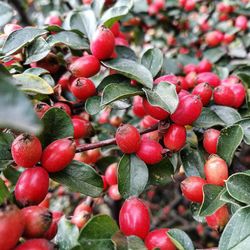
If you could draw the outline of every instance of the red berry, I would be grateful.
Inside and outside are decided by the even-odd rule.
[[[58,81],[58,84],[60,84],[63,90],[68,90],[68,89],[71,84],[71,82],[72,76],[70,72],[67,72],[63,74]]]
[[[14,31],[22,29],[22,26],[21,26],[17,24],[9,23],[5,25],[3,30],[5,35],[8,35]]]
[[[184,79],[185,85],[185,89],[190,89],[194,88],[194,87],[196,84],[197,76],[196,72],[191,72],[187,74]]]
[[[171,116],[171,120],[175,123],[181,125],[187,125],[191,124],[200,116],[202,109],[202,103],[199,97],[198,97],[194,95],[187,95],[180,99],[179,104],[176,110]]]
[[[34,110],[39,118],[41,119],[45,113],[45,112],[51,108],[48,104],[43,102],[41,102],[37,103],[34,107]]]
[[[241,30],[245,31],[247,29],[248,25],[248,20],[246,16],[241,15],[239,16],[235,19],[235,27],[239,28]]]
[[[235,108],[239,108],[244,102],[246,94],[246,91],[243,85],[244,84],[238,83],[233,83],[228,86],[232,91],[234,94],[234,102],[232,106]]]
[[[32,240],[28,240],[21,244],[17,246],[14,250],[53,250],[55,249],[53,244],[48,241],[49,240],[43,239],[30,239]]]
[[[100,26],[102,27],[99,27],[94,35],[92,40],[90,44],[90,48],[93,55],[100,60],[102,60],[109,59],[111,56],[114,50],[115,46],[115,38],[113,34],[110,30],[110,29],[103,27],[105,26]]]
[[[92,133],[93,129],[91,123],[87,120],[83,119],[73,118],[72,121],[74,129],[74,138],[76,139],[89,137]]]
[[[228,209],[226,205],[224,205],[211,215],[210,216],[206,216],[206,220],[208,225],[209,226],[214,229],[217,230],[222,228],[226,225],[229,220],[229,214]]]
[[[42,237],[49,228],[51,224],[52,220],[52,214],[45,208],[44,208],[37,206],[31,206],[22,209],[22,214],[25,222],[25,226],[23,236],[26,238],[37,238]]]
[[[55,15],[50,15],[52,16],[48,16],[45,20],[45,24],[49,25],[53,25],[62,26],[62,21],[59,16]]]
[[[220,85],[214,89],[213,96],[214,102],[219,105],[228,106],[233,106],[235,101],[235,97],[233,92],[229,87],[224,85]]]
[[[176,152],[180,150],[185,144],[186,140],[186,131],[185,127],[180,125],[175,124],[171,124],[164,136],[164,143],[165,147],[172,151]]]
[[[134,235],[139,237],[143,239],[146,237],[149,231],[150,227],[150,215],[148,209],[144,203],[139,199],[135,197],[133,197],[128,199],[124,202],[120,211],[119,218],[120,231],[127,236]]]
[[[128,48],[129,44],[128,41],[125,39],[121,37],[116,37],[115,40],[115,46],[127,46]],[[113,54],[111,56],[113,59]],[[116,55],[115,53],[114,58],[116,58],[115,54]]]
[[[117,177],[117,173],[118,169],[117,163],[112,163],[114,164],[109,165],[106,170],[105,173],[105,179],[109,186],[114,185],[118,183]]]
[[[212,66],[211,62],[207,59],[203,59],[202,61],[198,63],[197,67],[197,71],[198,73],[209,72],[212,70]]]
[[[108,192],[109,197],[113,200],[116,201],[120,200],[122,198],[119,192],[118,188],[118,184],[114,185],[113,185],[109,187]]]
[[[143,101],[144,110],[147,111],[145,112],[154,118],[160,120],[165,120],[169,115],[169,113],[163,109],[157,106],[154,106],[149,103],[145,98]]]
[[[133,99],[133,103],[132,110],[134,114],[140,118],[144,117],[146,114],[146,113],[143,106],[143,98],[140,96],[135,96]]]
[[[54,218],[53,217],[52,222],[49,228],[45,233],[43,236],[45,238],[49,240],[51,240],[56,236],[58,229],[57,220],[56,222]]]
[[[75,152],[76,148],[75,142],[70,138],[66,138],[64,139],[60,139],[53,142],[47,146],[44,150],[42,154],[41,162],[43,167],[49,172],[56,172],[62,170],[71,162],[74,157]]]
[[[161,161],[162,159],[162,151],[163,149],[161,145],[157,142],[153,140],[149,139],[143,139],[141,142],[139,149],[136,153],[137,156],[146,163],[149,164],[155,164]]]
[[[106,191],[108,187],[108,184],[104,175],[101,175],[101,176],[103,183],[103,191]]]
[[[217,145],[220,133],[220,131],[215,129],[209,129],[204,132],[203,145],[205,150],[210,154],[216,154],[217,152]]]
[[[158,123],[158,120],[149,115],[147,115],[144,117],[143,118],[140,123],[140,127],[143,128],[148,128]]]
[[[71,109],[68,104],[62,102],[58,102],[54,104],[54,107],[59,108],[66,112],[70,117],[71,115]]]
[[[12,144],[11,149],[12,156],[17,165],[28,168],[32,167],[40,160],[42,153],[42,147],[40,142],[38,138],[34,136],[26,134],[22,134],[15,138],[15,139]]]
[[[186,75],[187,74],[191,72],[196,72],[197,68],[198,67],[194,64],[190,63],[190,64],[185,65],[183,69],[183,71]]]
[[[90,216],[92,212],[92,208],[88,205],[83,202],[82,202],[75,208],[71,222],[76,225],[79,229],[83,227],[86,223],[90,217]]]
[[[83,78],[78,78],[74,80],[70,88],[72,93],[78,100],[83,101],[84,101],[88,98],[96,94],[96,88],[94,84],[90,79],[85,78],[81,77]]]
[[[168,236],[167,233],[170,230],[167,228],[163,228],[159,229],[156,229],[150,232],[145,239],[145,244],[148,250],[160,249],[161,250],[175,250],[177,249]]]
[[[196,0],[186,0],[185,7],[184,5],[184,10],[189,11],[191,11],[195,8],[196,4]]]
[[[70,64],[69,69],[74,76],[79,78],[80,77],[84,77],[86,78],[91,77],[95,75],[99,72],[100,68],[100,63],[98,59],[94,56],[90,55],[86,55],[84,56],[79,58]]]
[[[138,150],[140,146],[140,134],[138,130],[133,126],[129,124],[125,124],[123,125],[122,125],[117,129],[115,137],[117,145],[118,145],[122,152],[126,154],[130,154],[135,152],[138,151]]]
[[[217,46],[218,45],[222,42],[223,38],[223,33],[219,31],[215,30],[217,31],[212,31],[207,33],[205,37],[205,41],[208,46],[213,47]]]
[[[208,105],[209,102],[211,98],[213,93],[212,88],[208,83],[201,83],[194,87],[194,88],[192,92],[193,95],[198,95],[200,98],[203,105],[204,106]]]
[[[196,176],[189,176],[191,177],[187,177],[181,184],[181,189],[183,194],[185,198],[193,202],[202,203],[203,199],[203,186],[208,183],[203,178]]]
[[[22,235],[24,228],[24,220],[21,211],[14,205],[2,205],[0,208],[0,236],[1,234],[0,241],[0,249],[3,250],[8,250],[13,249],[13,248],[17,243]]]
[[[178,77],[173,74],[167,74],[169,75],[164,75],[154,80],[154,84],[157,84],[161,82],[167,82],[175,85],[176,87],[177,94],[178,93],[179,93],[181,89],[181,83],[179,79],[179,77]]]
[[[49,176],[48,174],[43,168],[39,167],[35,167],[25,170],[19,177],[17,183],[15,187],[15,197],[18,203],[19,202],[22,206],[33,205],[37,205],[44,200],[48,192],[49,184]]]
[[[197,84],[206,82],[207,83],[212,87],[216,87],[221,84],[219,83],[221,82],[219,77],[215,73],[209,72],[202,72],[204,73],[199,73],[197,76]]]
[[[233,34],[225,34],[223,38],[223,43],[228,44],[229,44],[235,39],[235,35]]]
[[[206,178],[208,184],[212,184],[220,186],[224,186],[225,182],[225,181],[228,177],[228,167],[226,163],[223,159],[216,155],[212,155],[205,164],[204,169],[205,174]]]
[[[45,69],[51,73],[52,74],[53,74],[57,73],[60,67],[60,65],[58,61],[58,59],[56,55],[52,53],[49,53],[46,57],[41,60],[34,63],[33,66],[38,67]]]
[[[116,21],[111,27],[110,29],[114,36],[114,37],[118,37],[120,33],[120,25],[118,21]]]

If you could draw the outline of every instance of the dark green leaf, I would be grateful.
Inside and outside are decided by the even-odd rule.
[[[13,135],[12,134],[0,132],[0,160],[12,160],[11,149],[11,145],[14,139]]]
[[[151,105],[160,107],[165,110],[172,114],[176,109],[178,105],[179,101],[178,96],[176,92],[176,88],[173,84],[166,82],[159,82],[153,90],[149,90],[144,88],[143,91],[145,92],[147,99]]]
[[[14,168],[10,166],[6,167],[3,171],[3,174],[7,180],[8,179],[14,186],[18,180],[19,176],[20,176],[21,172],[18,171]]]
[[[149,70],[142,65],[135,62],[131,60],[125,59],[115,59],[103,62],[103,64],[107,67],[115,70],[121,74],[137,81],[146,87],[150,88],[150,90],[153,86],[153,79],[151,74]]]
[[[84,250],[113,250],[114,248],[114,244],[112,240],[111,239],[112,237],[119,229],[115,221],[110,217],[106,215],[98,215],[91,218],[81,231],[78,240],[79,242],[82,246]]]
[[[3,180],[0,177],[0,205],[5,202],[9,199],[10,199],[11,195]]]
[[[11,20],[14,15],[14,11],[12,7],[8,4],[4,2],[0,2],[0,27],[5,25],[6,24]]]
[[[206,58],[213,63],[217,62],[219,60],[226,54],[226,50],[220,47],[215,48],[207,49],[208,50],[204,51],[204,57]]]
[[[244,138],[243,138],[245,143],[249,145],[250,145],[250,118],[246,118],[246,119],[241,120],[236,123],[239,124],[242,128],[244,132]]]
[[[101,176],[97,174],[97,172],[90,166],[86,164],[76,161],[73,160],[65,169],[61,171],[56,173],[50,174],[50,177],[57,182],[62,184],[68,187],[72,190],[92,197],[97,197],[102,193],[103,187],[103,182]]]
[[[15,31],[10,34],[4,44],[4,45],[2,49],[2,54],[3,52],[6,56],[12,54],[33,41],[38,37],[47,33],[47,31],[45,30],[32,27],[25,27],[25,28],[18,30]]]
[[[244,204],[240,202],[235,199],[229,194],[227,190],[223,190],[225,191],[221,194],[220,200],[224,201],[226,203],[231,203],[229,204],[234,205],[240,207],[244,205]]]
[[[120,58],[128,59],[130,60],[137,61],[137,57],[134,51],[130,48],[126,46],[117,46],[116,45],[115,50],[117,54],[117,57]]]
[[[227,162],[227,163],[229,167],[231,163],[236,149],[237,149],[240,144],[242,140],[244,135],[243,130],[240,125],[233,125],[229,127],[227,127],[221,130],[217,146],[217,154],[221,157]]]
[[[124,155],[121,159],[119,163],[118,172],[118,187],[119,191],[123,198],[127,198],[131,196],[139,196],[144,190],[148,181],[148,170],[146,164],[141,160],[134,155],[132,154],[130,155]]]
[[[156,48],[150,48],[152,49],[148,49],[143,55],[141,59],[141,63],[150,71],[153,77],[155,77],[160,70],[162,66],[163,62],[163,55],[160,49]]]
[[[90,114],[90,115],[94,115],[100,112],[103,108],[101,106],[101,96],[95,96],[88,98],[85,103],[85,108],[86,112]]]

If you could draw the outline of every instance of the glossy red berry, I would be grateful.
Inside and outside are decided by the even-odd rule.
[[[116,142],[121,151],[126,154],[130,154],[135,152],[139,150],[141,138],[140,140],[140,134],[138,130],[133,126],[129,124],[123,124],[125,125],[121,125],[117,130],[115,136]]]
[[[56,172],[62,170],[71,162],[74,157],[76,148],[75,142],[70,138],[66,138],[64,139],[60,139],[53,142],[46,147],[43,151],[41,161],[43,169],[44,168],[49,172]]]
[[[223,159],[216,155],[212,155],[205,164],[204,169],[205,174],[206,178],[208,184],[212,184],[220,186],[224,186],[225,182],[225,181],[228,177],[228,167],[226,163]]]
[[[204,106],[208,105],[209,102],[211,98],[213,93],[212,88],[208,83],[201,83],[197,85],[196,85],[193,90],[192,93],[194,95],[198,95],[200,98],[203,105]]]
[[[92,208],[88,205],[83,202],[79,204],[75,209],[72,217],[71,222],[76,225],[79,229],[83,227],[86,223],[90,217],[92,213]]]
[[[84,101],[88,98],[96,94],[96,88],[94,84],[90,79],[85,78],[81,77],[83,78],[78,78],[74,80],[70,88],[72,93],[78,100],[83,101]]]
[[[74,131],[74,138],[77,139],[82,138],[86,138],[90,136],[92,134],[93,130],[92,126],[90,122],[90,121],[83,119],[73,118],[72,120]]]
[[[94,35],[92,40],[90,44],[90,48],[93,55],[100,60],[102,60],[109,59],[111,56],[114,50],[115,46],[115,38],[113,34],[110,30],[110,29],[103,27],[105,26],[100,26],[102,27],[99,27]]]
[[[197,66],[194,64],[190,63],[190,64],[185,65],[183,69],[183,71],[186,75],[187,74],[191,72],[196,72],[197,70]]]
[[[132,109],[133,113],[140,118],[144,117],[146,114],[146,113],[143,106],[143,98],[140,96],[135,96],[133,100],[133,104]]]
[[[219,83],[221,82],[220,79],[217,74],[216,74],[212,72],[202,72],[204,73],[199,73],[197,76],[197,84],[202,83],[207,83],[212,87],[216,87],[221,84]]]
[[[143,161],[148,164],[155,164],[161,161],[162,159],[162,151],[163,149],[161,145],[157,142],[153,140],[149,139],[142,139],[141,142],[139,149],[136,153],[137,156]]]
[[[113,185],[109,187],[108,192],[109,197],[113,200],[116,201],[120,200],[122,197],[120,193],[119,192],[118,188],[118,184],[114,185]]]
[[[44,200],[48,192],[49,184],[49,176],[48,174],[43,168],[39,167],[33,167],[35,168],[26,169],[19,177],[17,183],[15,187],[15,197],[18,203],[19,203],[23,206],[32,205],[37,205]]]
[[[181,189],[183,194],[185,198],[193,202],[202,203],[203,199],[203,186],[208,183],[203,178],[196,176],[189,176],[191,177],[187,177],[181,184]]]
[[[149,115],[145,115],[147,116],[144,116],[140,123],[140,127],[143,128],[148,128],[158,123],[159,121],[151,116]]]
[[[229,214],[228,209],[226,205],[224,205],[211,215],[210,216],[206,216],[206,220],[208,225],[209,226],[215,230],[221,229],[222,228],[226,225],[229,220]]]
[[[2,205],[0,208],[0,236],[1,234],[0,241],[0,249],[3,250],[8,250],[13,249],[16,244],[18,243],[19,239],[22,235],[24,228],[24,220],[21,211],[14,205]]]
[[[23,236],[26,238],[38,238],[43,237],[43,236],[49,228],[52,222],[52,214],[45,208],[37,206],[31,206],[22,209],[22,214],[25,222],[25,226]]]
[[[219,31],[215,30],[217,31],[212,31],[207,33],[205,37],[205,41],[208,46],[213,47],[217,46],[218,45],[222,42],[223,38],[223,33]]]
[[[53,244],[47,240],[45,239],[30,239],[32,240],[28,240],[21,244],[17,246],[14,250],[53,250],[55,249]]]
[[[159,229],[156,229],[150,232],[145,239],[145,244],[148,250],[160,249],[161,250],[175,250],[177,249],[168,236],[167,233],[170,230],[167,228],[163,228]]]
[[[181,89],[181,83],[179,79],[179,77],[178,77],[173,74],[166,74],[168,75],[164,75],[160,77],[158,77],[158,78],[154,80],[154,84],[159,84],[161,82],[167,82],[172,84],[176,86],[176,90],[178,94],[179,93]]]
[[[40,159],[42,154],[42,148],[41,144],[39,140],[36,136],[26,134],[22,134],[15,138],[15,139],[12,144],[11,149],[12,156],[17,165],[27,168],[33,167]]]
[[[120,25],[118,21],[116,21],[111,27],[110,29],[114,36],[117,37],[119,36],[120,32]]]
[[[203,145],[204,149],[210,154],[216,154],[217,152],[217,145],[220,133],[220,131],[215,129],[208,129],[204,132]]]
[[[105,172],[105,179],[109,186],[114,185],[118,183],[117,176],[118,167],[117,163],[112,163],[112,164],[108,166]]]
[[[213,96],[214,102],[219,105],[228,106],[233,106],[235,101],[235,97],[233,92],[229,87],[224,85],[220,85],[214,89]]]
[[[185,144],[186,140],[186,131],[185,127],[180,125],[175,124],[171,124],[164,136],[164,143],[165,147],[172,151],[176,152],[180,150]]]
[[[157,106],[154,106],[149,103],[145,98],[143,101],[143,103],[144,109],[148,115],[149,115],[156,119],[161,120],[165,120],[169,115],[169,113],[165,110]]]
[[[238,16],[235,20],[235,27],[239,28],[241,30],[245,31],[247,29],[248,25],[248,20],[246,16],[242,15]]]
[[[231,89],[234,94],[234,102],[232,106],[235,108],[239,108],[244,102],[246,95],[246,91],[244,86],[242,85],[244,84],[238,83],[233,83],[227,86]]]
[[[95,75],[99,72],[100,68],[100,63],[98,59],[94,56],[90,55],[86,55],[84,56],[79,58],[75,60],[70,64],[69,69],[72,74],[77,78],[82,77],[86,78],[91,77]]]
[[[48,104],[43,102],[41,102],[37,103],[34,107],[34,110],[39,118],[41,119],[45,113],[45,112],[51,108]]]
[[[70,117],[71,115],[71,109],[68,104],[62,102],[58,102],[54,104],[54,107],[59,108],[66,112]]]
[[[235,35],[233,34],[225,34],[223,39],[223,43],[225,44],[229,44],[235,39]]]
[[[150,228],[150,215],[148,209],[144,203],[143,202],[143,201],[135,197],[133,197],[128,199],[124,202],[120,211],[119,218],[120,231],[127,236],[134,235],[139,237],[143,239],[147,236]]]
[[[212,63],[207,59],[203,59],[202,61],[198,63],[197,67],[197,71],[198,73],[209,72],[212,70]]]
[[[197,79],[197,75],[196,72],[191,72],[187,74],[184,79],[185,84],[185,88],[183,89],[191,89],[195,87],[193,86],[195,86],[197,82],[196,83]]]
[[[202,109],[202,103],[199,97],[198,97],[194,95],[187,95],[180,99],[179,104],[176,110],[171,116],[171,120],[175,123],[181,125],[187,125],[191,124],[200,116]]]

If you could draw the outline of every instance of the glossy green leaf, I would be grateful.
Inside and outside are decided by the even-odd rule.
[[[222,250],[244,250],[249,248],[250,242],[250,226],[249,228],[250,220],[250,206],[248,206],[240,209],[232,216],[230,220],[227,224],[223,232],[219,242],[219,249]]]
[[[32,27],[25,27],[25,28],[18,30],[15,31],[10,34],[5,42],[3,47],[2,49],[2,53],[6,55],[10,55],[17,51],[21,48],[25,46],[33,41],[38,37],[43,35],[47,33],[47,31],[45,30]]]
[[[1,107],[5,107],[0,109],[0,127],[5,128],[11,128],[17,130],[25,131],[29,133],[33,133],[38,134],[42,128],[41,123],[33,110],[33,106],[27,97],[14,86],[12,85],[17,85],[17,82],[1,64],[0,67],[0,103]]]
[[[141,63],[147,68],[148,68],[154,78],[160,70],[162,66],[163,62],[163,55],[160,49],[156,48],[153,48],[146,50],[141,59]]]
[[[141,160],[134,155],[132,154],[130,155],[124,155],[121,159],[119,163],[118,170],[118,187],[119,191],[123,198],[128,198],[132,196],[139,196],[144,190],[148,181],[148,170],[146,164]]]
[[[112,237],[119,229],[115,221],[110,217],[106,215],[99,215],[92,217],[87,223],[81,231],[78,240],[84,250],[113,250],[114,248],[114,244],[112,240],[111,239]]]
[[[11,20],[14,15],[14,11],[12,7],[8,4],[4,2],[0,2],[0,27],[5,25],[6,24]]]
[[[195,249],[191,240],[187,234],[183,231],[179,229],[170,229],[167,233],[171,240],[179,250],[193,250]]]
[[[244,135],[243,130],[240,125],[232,125],[221,130],[217,146],[217,154],[221,157],[227,162],[227,163],[229,167],[231,163],[235,152],[242,140]]]
[[[108,61],[102,62],[106,67],[110,68],[115,70],[121,74],[137,81],[146,87],[150,88],[150,90],[153,86],[153,80],[152,76],[150,72],[147,68],[142,65],[131,60],[125,59],[113,59]]]
[[[90,114],[90,115],[94,115],[100,112],[103,108],[101,106],[101,96],[95,96],[88,98],[85,103],[85,108],[86,112]]]
[[[51,108],[46,112],[42,118],[42,120],[44,127],[43,133],[39,137],[43,147],[47,146],[47,145],[56,140],[68,137],[73,137],[73,133],[74,133],[73,129],[73,125],[71,119],[67,114],[66,112],[61,109],[57,108]]]
[[[239,124],[242,128],[244,132],[244,138],[243,138],[245,143],[249,145],[250,145],[250,119],[248,118],[241,120],[236,123]]]
[[[207,184],[203,186],[203,195],[204,199],[199,212],[199,216],[207,216],[212,214],[226,203],[220,199],[221,196],[224,191],[224,189],[223,187],[210,184]]]
[[[55,181],[68,187],[72,190],[92,197],[98,197],[102,193],[103,187],[103,182],[101,176],[97,174],[93,167],[90,166],[81,162],[73,160],[65,169],[59,172],[53,173],[50,174],[50,177]]]

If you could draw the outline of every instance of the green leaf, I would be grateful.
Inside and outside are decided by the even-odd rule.
[[[235,199],[229,194],[227,190],[223,190],[225,191],[221,194],[220,200],[224,201],[226,203],[230,203],[231,205],[238,206],[240,207],[244,205],[244,204],[240,202]]]
[[[2,65],[0,65],[0,104],[2,108],[0,110],[0,127],[5,128],[10,128],[27,132],[32,133],[38,134],[41,130],[42,126],[40,121],[37,116],[33,110],[33,106],[27,97],[14,86],[12,85],[17,85],[16,81]]]
[[[175,74],[177,75],[181,73],[182,71],[177,60],[178,59],[168,58],[164,58],[162,69],[163,75],[168,74]]]
[[[11,195],[3,180],[0,177],[0,205],[5,202],[9,199],[10,199]]]
[[[191,64],[189,63],[198,64],[198,62],[199,62],[197,58],[193,56],[185,54],[179,54],[177,58],[179,64],[180,63],[184,65]]]
[[[52,87],[43,79],[40,77],[36,75],[28,73],[21,73],[23,74],[18,74],[14,75],[14,76],[18,83],[18,88],[23,91],[27,93],[45,94],[46,95],[52,94],[54,92]]]
[[[52,47],[56,45],[61,43],[66,45],[71,48],[77,50],[85,50],[89,49],[89,45],[86,38],[81,37],[80,35],[74,32],[70,31],[61,31],[61,32],[51,35],[47,38],[47,43]]]
[[[101,106],[101,96],[93,96],[89,98],[88,98],[85,103],[85,108],[86,112],[90,114],[90,115],[94,115],[100,112],[103,108]]]
[[[219,249],[222,250],[239,250],[248,249],[250,244],[250,226],[249,228],[250,220],[250,206],[248,206],[240,209],[232,216],[230,220],[227,224],[223,232],[219,242]]]
[[[153,165],[149,165],[148,167],[149,173],[149,184],[152,185],[164,185],[171,182],[172,180],[172,176],[174,173],[174,168],[169,158],[165,158],[158,163]]]
[[[229,167],[231,163],[235,152],[242,140],[244,135],[243,130],[240,125],[238,125],[236,124],[225,128],[221,130],[218,142],[217,149],[217,154],[227,162],[227,163]]]
[[[150,48],[152,49],[148,49],[143,55],[141,59],[141,63],[148,69],[149,69],[153,77],[155,77],[160,70],[162,66],[163,62],[163,55],[160,49],[156,48]]]
[[[178,96],[176,92],[176,88],[175,85],[167,82],[159,82],[153,90],[149,90],[144,88],[143,91],[145,92],[147,99],[151,105],[160,107],[165,110],[169,112],[170,114],[174,113],[177,108],[179,101]]]
[[[249,171],[247,172],[237,173],[230,176],[226,182],[226,186],[227,190],[230,195],[231,196],[238,201],[248,204],[250,204],[250,173]]]
[[[56,173],[50,174],[50,177],[55,181],[68,187],[72,190],[92,197],[98,197],[102,193],[103,187],[103,182],[101,176],[97,174],[97,172],[90,166],[81,162],[73,160],[65,169],[61,171]]]
[[[41,142],[43,146],[44,147],[48,145],[52,142],[58,139],[60,139],[68,137],[72,137],[74,133],[73,125],[71,119],[67,114],[66,112],[61,109],[57,108],[51,108],[46,112],[42,118],[42,120],[44,127],[43,133],[39,137]]]
[[[19,176],[20,176],[21,172],[20,172],[11,166],[6,167],[3,171],[3,174],[5,178],[9,180],[14,186],[18,180]]]
[[[122,83],[111,83],[104,88],[101,100],[101,104],[102,106],[107,105],[115,101],[131,97],[137,95],[142,95],[143,93],[143,92],[140,87],[134,86],[130,85],[132,84]]]
[[[149,70],[142,65],[135,62],[131,60],[125,59],[115,59],[103,62],[102,63],[107,67],[115,70],[121,74],[129,78],[133,79],[137,81],[146,87],[150,88],[150,90],[153,86],[153,79],[151,74]]]
[[[8,4],[4,2],[0,2],[0,27],[5,25],[6,24],[11,20],[14,15],[14,11],[12,7]]]
[[[10,55],[17,51],[21,48],[25,46],[33,41],[38,37],[43,35],[47,33],[48,31],[45,30],[32,27],[25,27],[25,28],[18,30],[15,31],[10,34],[4,44],[2,49],[2,53],[6,55],[4,56]]]
[[[48,55],[50,51],[50,47],[48,43],[46,42],[44,38],[40,37],[39,37],[32,43],[27,47],[26,54],[26,60],[24,64],[29,64],[33,62],[36,62],[42,59]]]
[[[250,145],[250,118],[246,118],[246,119],[241,120],[236,123],[239,124],[242,128],[244,132],[244,138],[243,138],[245,143],[249,145]]]
[[[195,149],[190,148],[192,147],[186,146],[188,147],[183,148],[180,153],[181,160],[186,176],[199,176],[204,177],[204,162],[205,164],[204,158],[202,154],[199,150]]]
[[[191,240],[187,234],[183,231],[179,229],[170,229],[167,233],[171,240],[179,250],[193,250],[195,249]]]
[[[212,48],[208,49],[205,51],[204,52],[204,57],[206,58],[213,63],[217,62],[219,60],[227,53],[226,50],[220,47],[216,47],[218,48]]]
[[[57,245],[58,245],[60,250],[70,250],[78,244],[77,240],[79,235],[79,231],[76,225],[73,224],[68,220],[64,217],[62,217],[58,223],[58,230],[56,236],[54,240]]]
[[[127,198],[131,196],[139,196],[144,190],[148,181],[148,170],[146,164],[141,160],[134,155],[132,154],[130,155],[124,155],[121,159],[119,163],[118,172],[118,187],[119,191],[123,198]]]
[[[204,217],[212,214],[226,203],[224,201],[220,200],[220,198],[225,189],[223,187],[210,184],[207,184],[203,186],[203,191],[204,199],[202,204],[200,208],[199,215],[200,216]]]
[[[12,160],[11,149],[11,145],[14,139],[14,136],[12,134],[8,133],[6,133],[0,132],[0,161],[5,160]]]
[[[132,60],[136,62],[137,61],[137,57],[134,51],[130,48],[126,46],[116,46],[115,49],[118,58],[122,58]]]
[[[78,240],[84,249],[85,250],[113,250],[114,248],[114,244],[112,240],[111,239],[112,237],[119,229],[115,221],[110,217],[106,215],[98,215],[93,217],[87,222],[87,223],[81,231]]]

